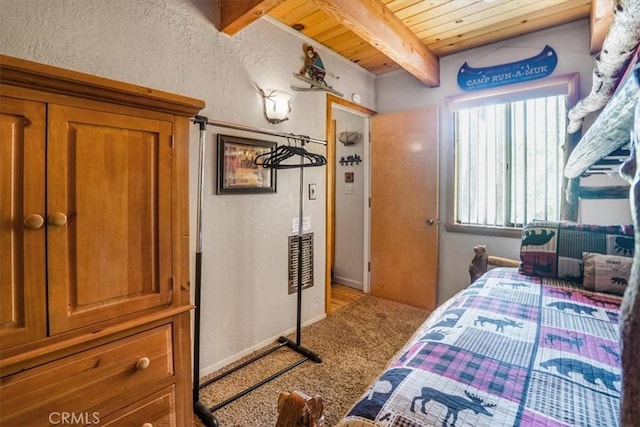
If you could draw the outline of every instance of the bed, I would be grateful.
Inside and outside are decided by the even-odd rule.
[[[633,154],[620,170],[631,184],[631,207],[634,224],[615,226],[590,225],[567,222],[534,221],[523,228],[518,268],[497,268],[487,271],[468,287],[439,307],[426,321],[352,407],[337,426],[403,426],[631,426],[640,425],[640,298],[638,291],[640,258],[636,257],[640,214],[640,173]],[[640,134],[640,109],[639,105],[635,113],[636,136]],[[633,71],[640,82],[640,66]],[[640,144],[640,138],[634,138],[636,147]]]
[[[618,425],[620,385],[620,359],[618,341],[618,315],[621,297],[588,291],[574,283],[556,279],[522,275],[516,268],[501,267],[491,270],[435,312],[406,345],[384,373],[374,382],[339,425],[344,426],[440,426],[487,425],[496,426],[529,425]]]
[[[626,226],[599,226],[563,222],[555,223],[533,222],[523,229],[518,268],[493,268],[435,311],[350,409],[337,426],[444,426],[640,426],[640,255],[635,256],[640,247],[640,174],[635,155],[640,151],[640,65],[635,64],[591,127],[584,135],[567,161],[565,176],[574,181],[609,154],[630,143],[630,156],[620,168],[620,173],[631,185],[629,191],[633,224]]]
[[[620,422],[621,361],[620,348],[620,304],[630,276],[635,244],[633,226],[600,226],[561,222],[534,221],[525,227],[522,233],[519,268],[492,268],[433,313],[344,417],[339,426],[554,426],[617,426]]]

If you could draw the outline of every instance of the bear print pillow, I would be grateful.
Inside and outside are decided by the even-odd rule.
[[[584,271],[583,285],[586,289],[601,292],[623,295],[625,291],[630,277],[631,267],[633,259],[628,257],[585,252],[583,253]]]

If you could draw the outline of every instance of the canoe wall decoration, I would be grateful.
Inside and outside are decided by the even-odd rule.
[[[481,68],[476,68],[470,67],[466,62],[459,68],[457,79],[459,87],[464,90],[478,90],[528,81],[545,77],[551,74],[554,70],[557,64],[557,55],[554,49],[547,44],[540,53],[533,57],[510,63]]]

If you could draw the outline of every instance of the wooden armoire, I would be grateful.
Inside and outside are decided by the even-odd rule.
[[[149,426],[163,425],[184,426],[193,424],[192,412],[189,268],[188,165],[189,118],[205,106],[202,101],[55,67],[0,55],[0,426],[78,425]]]

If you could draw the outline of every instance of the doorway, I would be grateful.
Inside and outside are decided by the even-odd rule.
[[[327,93],[326,115],[327,119],[327,146],[326,231],[325,310],[328,315],[332,312],[332,278],[341,284],[368,293],[368,271],[369,223],[368,200],[370,184],[368,153],[369,147],[369,120],[376,112],[367,108]]]

